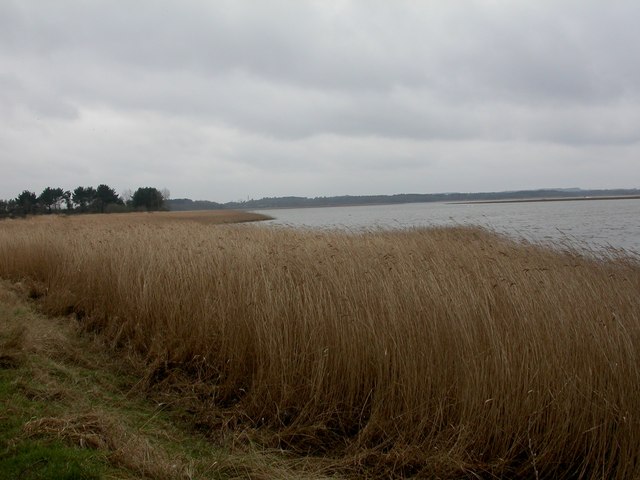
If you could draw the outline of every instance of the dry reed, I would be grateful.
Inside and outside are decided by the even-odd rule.
[[[273,229],[250,226],[215,226],[138,216],[134,222],[125,216],[85,220],[53,218],[0,222],[0,276],[31,281],[49,313],[75,312],[87,328],[99,331],[114,344],[146,355],[149,381],[161,382],[176,371],[210,388],[195,397],[210,409],[226,409],[226,423],[240,429],[253,428],[278,445],[302,452],[331,454],[356,471],[401,477],[414,475],[426,477],[633,478],[640,476],[640,264],[629,256],[613,253],[599,258],[518,243],[477,228],[441,228],[356,234]]]

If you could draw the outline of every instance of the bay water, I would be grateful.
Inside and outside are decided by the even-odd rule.
[[[264,224],[303,228],[330,229],[343,229],[354,231],[452,225],[478,225],[501,233],[535,242],[556,245],[569,245],[597,252],[611,248],[627,250],[631,255],[640,256],[640,199],[610,199],[604,200],[551,201],[539,202],[487,203],[452,204],[448,203],[426,203],[283,209],[263,210],[258,211],[274,218]]]

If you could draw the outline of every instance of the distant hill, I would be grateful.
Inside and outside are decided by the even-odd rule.
[[[311,198],[294,196],[278,197],[267,197],[256,200],[251,200],[221,204],[214,202],[200,200],[196,201],[188,199],[173,199],[166,202],[170,210],[192,210],[219,209],[223,208],[252,210],[259,209],[292,208],[337,206],[374,205],[411,203],[434,202],[460,202],[554,198],[607,197],[640,195],[640,189],[607,189],[585,190],[578,188],[558,188],[556,189],[546,189],[494,192],[485,192],[465,193],[461,192],[426,194],[411,193],[390,195],[379,195],[316,197]]]
[[[213,210],[225,208],[223,205],[215,202],[204,200],[196,200],[196,201],[186,198],[180,198],[178,199],[173,199],[165,200],[165,205],[172,211],[181,211],[204,210]]]

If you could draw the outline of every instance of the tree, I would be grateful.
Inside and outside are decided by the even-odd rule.
[[[10,201],[2,200],[0,200],[0,218],[6,217],[10,215],[11,212],[10,207]]]
[[[153,187],[141,187],[136,190],[133,195],[131,201],[132,207],[136,209],[145,209],[148,211],[156,211],[164,208],[164,198],[161,192],[157,189]]]
[[[23,215],[35,213],[37,205],[37,197],[35,193],[25,190],[16,198],[16,202],[18,207],[18,212]]]
[[[60,207],[65,199],[65,191],[61,188],[56,188],[46,187],[43,191],[38,198],[38,200],[42,206],[46,208],[46,212],[50,214],[53,209],[58,210],[60,209]]]
[[[63,200],[64,200],[67,211],[71,212],[73,208],[73,203],[71,199],[72,194],[71,191],[67,190],[63,192]]]
[[[3,204],[2,216],[7,217],[13,217],[20,214],[20,209],[16,199],[10,199],[5,201],[0,202]]]
[[[127,189],[122,190],[120,194],[120,198],[123,200],[124,204],[130,206],[132,197],[133,196],[133,192],[131,189],[127,188]]]
[[[79,208],[80,212],[86,212],[88,208],[96,198],[96,190],[92,187],[79,187],[75,188],[71,197],[74,204]]]
[[[119,196],[116,194],[115,190],[111,188],[104,184],[102,184],[97,187],[96,192],[95,199],[93,203],[94,210],[103,213],[104,213],[107,206],[110,204],[122,205],[123,203]]]

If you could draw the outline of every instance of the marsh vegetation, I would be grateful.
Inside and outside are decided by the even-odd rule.
[[[640,475],[640,266],[637,260],[612,251],[594,258],[569,249],[559,250],[518,242],[479,228],[455,227],[357,233],[211,224],[207,219],[150,214],[73,217],[46,217],[0,223],[0,276],[25,283],[45,313],[74,316],[83,330],[97,333],[114,351],[142,359],[140,388],[165,393],[175,407],[188,409],[197,419],[198,428],[219,441],[254,442],[300,455],[325,457],[336,472],[367,476],[581,478],[633,478]]]

